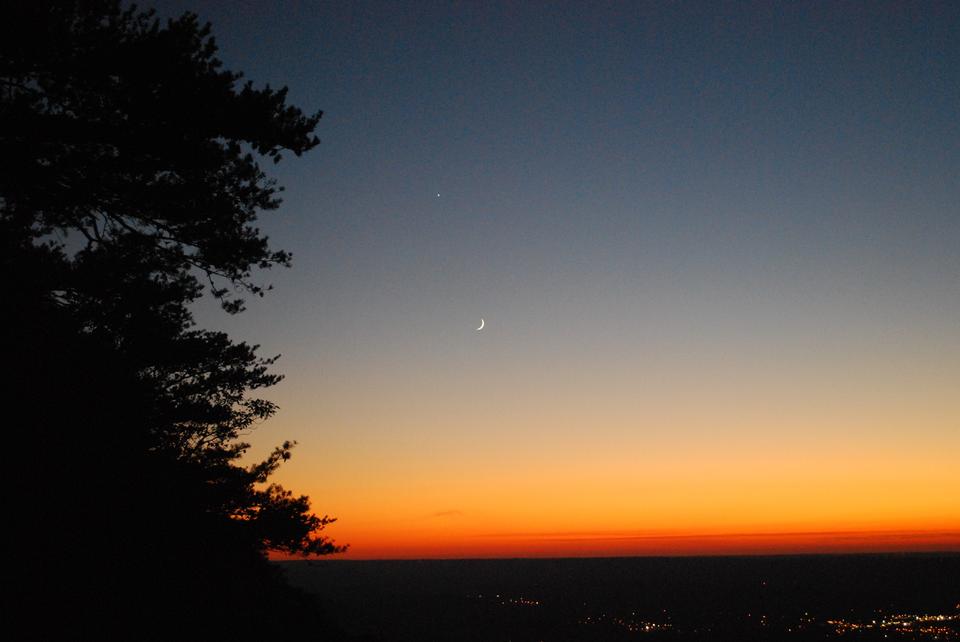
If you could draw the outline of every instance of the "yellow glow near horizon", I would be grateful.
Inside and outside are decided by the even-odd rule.
[[[283,482],[310,495],[319,509],[341,519],[327,533],[351,547],[348,558],[688,554],[960,549],[960,479],[950,447],[921,440],[842,438],[823,439],[744,438],[741,425],[738,439],[703,433],[699,442],[680,448],[671,439],[652,440],[617,430],[594,431],[603,441],[560,429],[548,440],[546,430],[528,430],[510,446],[476,443],[454,450],[443,438],[417,445],[400,438],[375,444],[362,442],[314,457],[309,451],[293,459],[280,476]]]

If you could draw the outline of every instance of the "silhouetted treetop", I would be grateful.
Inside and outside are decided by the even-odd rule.
[[[0,69],[3,96],[0,129],[4,150],[0,163],[0,187],[9,213],[31,224],[37,234],[76,229],[89,246],[112,243],[131,234],[161,247],[169,261],[184,261],[206,274],[228,311],[239,311],[242,301],[228,296],[227,284],[261,295],[263,287],[251,281],[251,268],[289,264],[289,253],[271,248],[266,237],[252,224],[259,212],[277,208],[279,188],[262,172],[257,156],[279,161],[285,150],[298,155],[319,144],[313,131],[322,113],[307,115],[286,103],[287,89],[255,88],[238,73],[223,70],[209,25],[201,25],[192,13],[162,24],[152,13],[122,8],[118,2],[98,1],[8,3],[2,23]]]
[[[243,309],[237,291],[262,295],[266,288],[253,280],[253,270],[290,263],[290,253],[272,248],[256,224],[257,216],[279,206],[278,188],[259,166],[263,159],[278,161],[286,151],[298,156],[319,144],[313,131],[320,118],[286,104],[287,89],[255,88],[237,73],[222,69],[210,31],[193,13],[162,23],[152,13],[124,7],[115,0],[0,2],[0,258],[5,274],[16,274],[9,297],[16,312],[10,368],[34,373],[22,386],[44,410],[14,431],[41,435],[65,463],[59,469],[69,484],[96,478],[113,490],[112,472],[137,461],[140,471],[121,488],[126,508],[144,503],[144,526],[131,542],[172,552],[206,545],[209,555],[263,555],[268,548],[315,555],[341,550],[319,533],[332,519],[311,514],[309,500],[268,482],[268,478],[289,455],[294,443],[285,442],[259,463],[239,464],[249,445],[238,440],[277,410],[274,403],[249,394],[277,383],[281,377],[270,370],[277,357],[258,357],[258,346],[233,341],[224,333],[195,328],[190,306],[208,286],[229,313]],[[92,515],[90,505],[80,503],[75,513]],[[62,409],[48,400],[74,399]]]

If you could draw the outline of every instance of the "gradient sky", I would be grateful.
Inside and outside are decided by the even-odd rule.
[[[282,411],[250,437],[257,456],[285,438],[300,442],[277,481],[313,497],[315,509],[341,519],[327,531],[356,558],[638,554],[960,548],[960,33],[960,3],[519,3],[207,2],[178,0],[157,3],[162,16],[193,8],[213,24],[224,62],[260,84],[289,85],[293,104],[324,111],[318,149],[271,169],[286,188],[285,206],[262,224],[277,246],[294,252],[294,268],[266,274],[277,289],[236,319],[202,305],[197,319],[283,356],[278,367],[288,378],[269,393]]]

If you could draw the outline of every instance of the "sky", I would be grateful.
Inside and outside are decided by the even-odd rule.
[[[339,518],[325,533],[351,547],[345,558],[391,558],[637,555],[960,549],[960,117],[960,5],[955,3],[803,2],[494,3],[232,2],[165,0],[154,5],[164,17],[192,9],[211,22],[225,65],[259,84],[288,85],[293,105],[324,112],[316,150],[267,168],[286,187],[284,206],[260,221],[276,247],[293,251],[294,267],[262,275],[275,289],[236,318],[207,303],[197,309],[198,322],[261,345],[287,378],[267,394],[282,410],[248,437],[255,457],[288,438],[299,444],[275,480],[312,498],[315,511]]]

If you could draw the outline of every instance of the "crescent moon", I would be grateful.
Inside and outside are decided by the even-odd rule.
[[[485,323],[483,318],[481,318],[481,322],[480,326],[475,330],[479,331],[482,330],[484,327]]]

